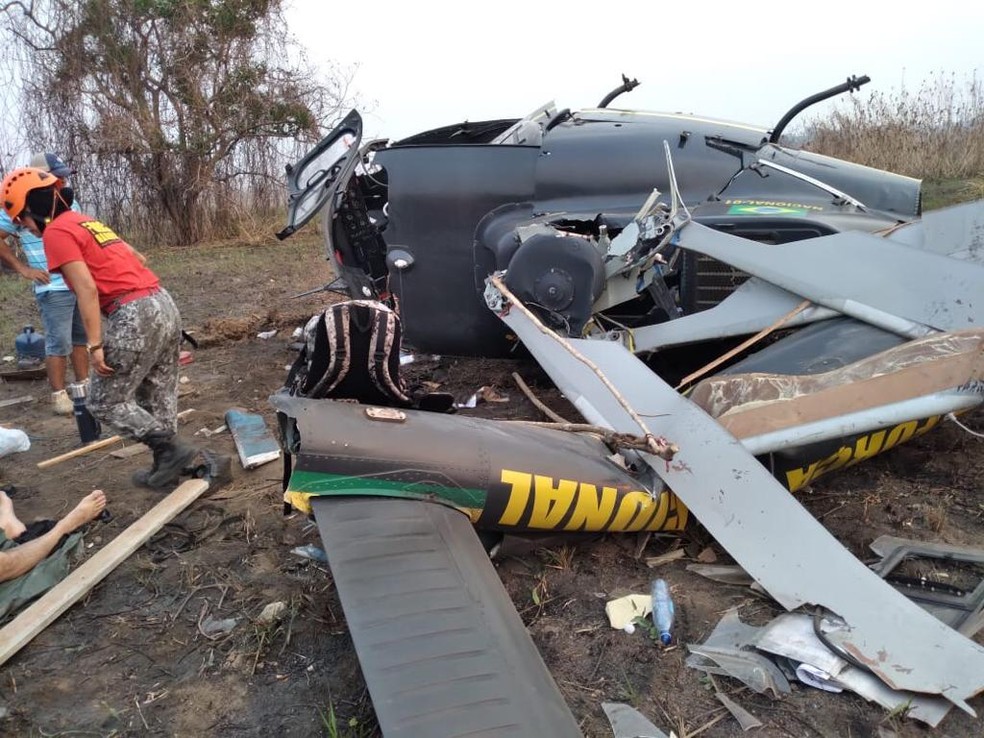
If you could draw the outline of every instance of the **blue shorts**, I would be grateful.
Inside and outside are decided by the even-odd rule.
[[[45,351],[47,356],[67,356],[71,353],[73,346],[86,345],[87,340],[75,294],[69,290],[50,290],[35,294],[40,309],[45,337]]]

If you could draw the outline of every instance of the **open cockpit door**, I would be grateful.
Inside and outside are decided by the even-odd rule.
[[[296,164],[288,167],[288,223],[277,235],[277,239],[284,240],[302,227],[330,201],[334,202],[335,196],[344,191],[359,160],[359,148],[362,137],[362,120],[357,111],[352,110],[332,132],[323,139]]]

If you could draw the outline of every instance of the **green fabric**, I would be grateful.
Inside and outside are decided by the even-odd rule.
[[[66,577],[70,569],[70,561],[82,550],[82,533],[78,531],[69,535],[67,539],[46,558],[40,562],[30,571],[15,579],[0,583],[0,625],[13,617],[18,611],[53,587],[57,583]],[[17,546],[15,542],[9,540],[0,530],[0,551],[6,551]]]

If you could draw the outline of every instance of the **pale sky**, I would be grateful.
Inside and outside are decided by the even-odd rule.
[[[920,3],[857,1],[853,2],[670,2],[655,0],[560,0],[484,2],[437,0],[381,1],[348,5],[320,0],[286,0],[289,28],[307,49],[310,61],[319,66],[330,61],[355,68],[352,91],[360,97],[366,137],[398,138],[462,120],[521,117],[551,99],[561,108],[591,108],[626,75],[639,80],[641,86],[617,99],[611,107],[690,113],[771,127],[796,101],[857,75],[867,74],[872,80],[859,95],[875,89],[887,94],[903,85],[912,90],[934,73],[955,73],[961,85],[976,71],[984,76],[984,3],[947,0]]]

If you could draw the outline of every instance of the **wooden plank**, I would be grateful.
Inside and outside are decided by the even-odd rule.
[[[115,435],[108,438],[97,441],[52,458],[37,463],[38,469],[44,469],[70,459],[85,455],[112,445],[122,440],[121,435]]]
[[[47,371],[45,366],[35,368],[12,370],[0,372],[0,378],[4,381],[28,381],[47,378]]]
[[[34,397],[31,395],[22,396],[0,401],[0,408],[12,406],[33,401]]]
[[[0,631],[0,665],[3,664],[81,598],[166,524],[201,496],[209,487],[208,482],[199,478],[184,482],[111,542],[97,552],[18,616]]]
[[[262,416],[237,409],[230,409],[225,416],[226,423],[232,435],[244,469],[252,469],[278,459],[280,455],[280,447],[276,440],[270,432]]]

